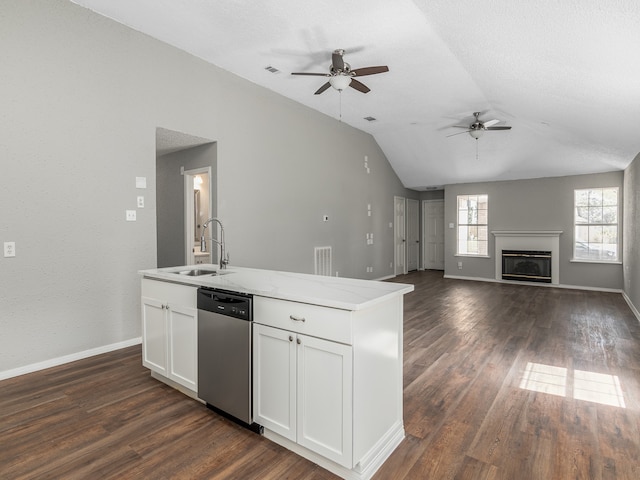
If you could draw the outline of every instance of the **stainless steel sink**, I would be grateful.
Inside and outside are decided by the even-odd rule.
[[[191,270],[185,270],[177,272],[175,272],[181,275],[192,276],[217,275],[222,274],[222,273],[216,270],[198,269],[195,269]]]

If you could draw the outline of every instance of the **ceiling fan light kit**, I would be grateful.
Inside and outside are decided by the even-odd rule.
[[[352,78],[349,76],[342,74],[333,76],[329,79],[329,82],[334,89],[341,91],[347,88],[351,84]]]
[[[375,66],[356,69],[351,69],[350,64],[344,61],[343,56],[345,51],[342,49],[337,49],[332,52],[332,62],[327,73],[299,72],[293,72],[292,75],[321,76],[327,77],[330,79],[313,94],[317,95],[322,93],[331,87],[341,92],[349,86],[362,93],[367,93],[371,90],[361,82],[353,77],[358,77],[388,72],[389,70],[387,66]]]

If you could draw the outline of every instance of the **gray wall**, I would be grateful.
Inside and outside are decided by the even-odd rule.
[[[564,232],[560,237],[560,284],[587,287],[615,289],[622,289],[623,285],[622,265],[616,264],[585,263],[571,262],[573,251],[573,201],[574,189],[594,187],[620,187],[622,200],[623,171],[607,173],[525,180],[452,185],[445,186],[445,227],[450,223],[457,225],[456,196],[463,194],[487,193],[489,200],[489,231],[498,230],[560,230]],[[489,234],[489,258],[456,257],[456,229],[445,228],[445,275],[495,279],[495,237]],[[463,269],[459,270],[457,266],[458,261],[463,261]]]
[[[640,311],[640,153],[625,171],[624,180],[624,187],[625,191],[624,202],[624,291],[627,297],[632,303],[637,311]]]
[[[379,278],[392,273],[393,250],[393,195],[409,196],[371,136],[232,75],[187,54],[64,0],[3,0],[0,18],[0,132],[0,153],[3,169],[0,179],[0,241],[16,241],[16,258],[0,258],[1,315],[0,320],[0,372],[135,339],[140,336],[138,270],[156,267],[156,126],[217,141],[218,216],[224,220],[232,264],[305,272],[313,271],[313,246],[330,244],[334,250],[334,268],[343,276]],[[136,209],[136,195],[145,195],[145,208],[137,209],[137,222],[125,222],[125,209]],[[137,176],[147,177],[147,190],[135,189]],[[365,236],[374,232],[375,244],[367,247]],[[366,154],[371,172],[367,174],[363,163]],[[374,216],[366,217],[369,202]],[[374,268],[373,274],[365,274],[367,265]]]

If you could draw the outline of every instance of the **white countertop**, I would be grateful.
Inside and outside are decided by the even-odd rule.
[[[182,284],[215,288],[273,298],[349,310],[361,310],[398,295],[403,295],[414,290],[414,285],[407,284],[315,275],[236,267],[228,267],[222,275],[189,276],[178,274],[179,271],[196,269],[205,270],[218,270],[218,266],[209,264],[196,265],[145,270],[138,272],[146,278],[168,281]]]

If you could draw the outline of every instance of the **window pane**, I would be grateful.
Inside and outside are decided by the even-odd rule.
[[[589,223],[602,223],[602,208],[600,207],[589,207]]]
[[[603,229],[602,235],[603,239],[603,243],[613,244],[617,244],[617,230],[618,232],[617,226],[604,226]]]
[[[485,226],[488,222],[488,211],[483,209],[478,211],[478,223],[481,224],[485,224]]]
[[[584,223],[588,223],[589,213],[589,208],[585,206],[577,206],[575,212],[575,223],[577,224]]]
[[[466,209],[467,207],[468,196],[462,195],[464,196],[458,196],[458,210],[462,209]]]
[[[589,205],[592,206],[601,206],[602,204],[602,198],[603,196],[602,189],[590,189],[589,192]]]
[[[478,241],[478,254],[481,255],[488,255],[488,242],[486,241]]]
[[[479,226],[478,228],[477,226],[477,231],[478,239],[486,242],[488,239],[488,227],[484,226]]]
[[[578,206],[587,206],[588,204],[588,190],[575,190],[575,205]]]
[[[603,205],[608,206],[618,206],[618,188],[607,188],[603,190]]]
[[[575,230],[575,241],[578,242],[582,242],[587,243],[589,239],[588,234],[588,226],[580,226],[576,225]]]
[[[603,207],[602,212],[603,210],[602,217],[602,223],[609,224],[617,224],[617,210],[618,212],[617,206],[606,206],[608,207]]]
[[[589,233],[588,232],[589,238],[589,243],[602,243],[602,235],[603,227],[601,226],[590,226],[588,227]]]
[[[458,224],[467,224],[468,222],[468,211],[465,209],[461,209],[458,213]]]

